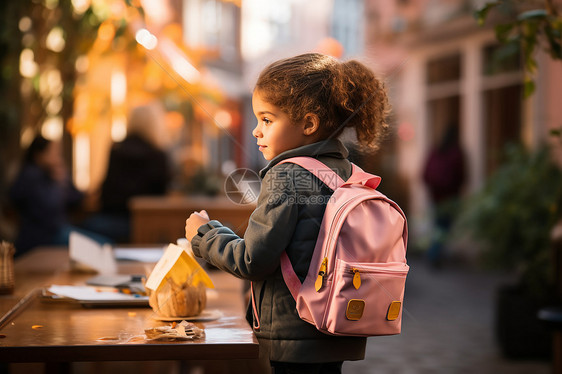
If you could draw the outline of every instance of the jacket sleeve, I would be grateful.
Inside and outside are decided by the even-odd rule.
[[[261,280],[275,271],[279,265],[281,253],[286,249],[292,237],[297,220],[298,212],[295,196],[295,191],[292,179],[287,171],[287,165],[272,168],[266,175],[262,182],[261,189],[256,208],[250,217],[247,229],[243,239],[238,236],[230,229],[221,225],[218,221],[212,221],[200,227],[199,232],[192,240],[192,246],[194,253],[213,265],[238,277],[251,280]]]

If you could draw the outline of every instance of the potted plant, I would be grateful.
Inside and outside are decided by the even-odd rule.
[[[455,231],[467,233],[473,242],[480,248],[484,264],[496,268],[506,269],[516,274],[515,283],[502,286],[498,291],[496,309],[496,335],[504,356],[514,358],[537,358],[550,356],[551,335],[536,317],[538,309],[557,302],[554,284],[554,268],[551,261],[552,255],[550,238],[553,227],[561,217],[562,197],[562,173],[550,158],[549,149],[545,146],[533,151],[529,151],[520,146],[511,145],[506,148],[506,160],[502,165],[487,181],[482,190],[467,199],[460,214]]]

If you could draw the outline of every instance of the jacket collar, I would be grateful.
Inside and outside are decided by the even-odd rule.
[[[348,157],[349,153],[343,143],[337,139],[328,139],[289,150],[278,155],[269,162],[268,165],[259,172],[260,177],[263,178],[269,169],[273,167],[281,161],[292,157],[307,156],[317,158],[321,156],[325,156],[343,159]]]

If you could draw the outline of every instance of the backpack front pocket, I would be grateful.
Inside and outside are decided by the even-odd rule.
[[[409,269],[408,265],[401,262],[379,263],[358,263],[348,262],[338,259],[334,270],[330,301],[324,316],[324,325],[327,331],[333,334],[364,336],[396,334],[400,332],[401,327],[402,303],[404,294],[405,282]]]

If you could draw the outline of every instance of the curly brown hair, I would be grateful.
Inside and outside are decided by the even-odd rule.
[[[358,141],[361,146],[375,148],[388,127],[386,118],[390,111],[390,106],[384,85],[367,66],[355,60],[341,62],[330,56],[317,53],[307,53],[274,62],[262,71],[254,88],[266,101],[277,106],[286,113],[293,122],[300,122],[309,112],[318,115],[321,126],[321,138],[325,139],[339,136],[347,126],[355,128]]]

